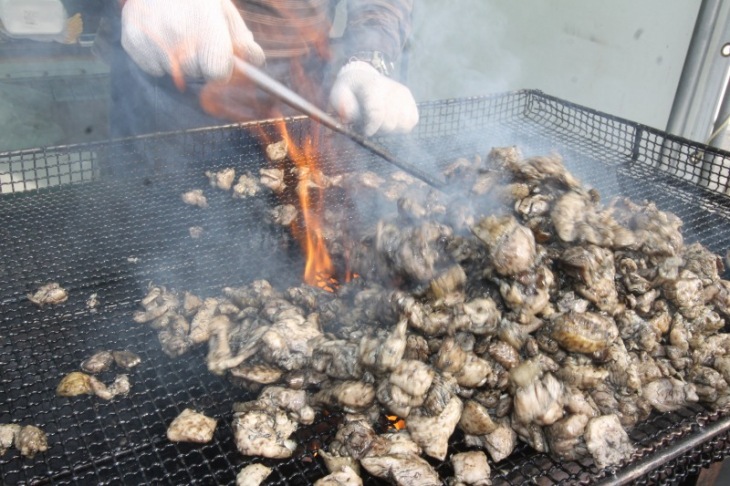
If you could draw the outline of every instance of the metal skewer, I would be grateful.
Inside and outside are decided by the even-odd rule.
[[[371,141],[364,136],[350,129],[316,106],[254,66],[239,58],[235,58],[236,69],[245,75],[259,87],[271,95],[323,125],[349,138],[359,145],[435,188],[442,189],[446,184],[412,164],[399,158],[392,154],[384,147]]]

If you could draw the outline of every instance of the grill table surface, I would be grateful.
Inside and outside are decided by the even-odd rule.
[[[308,484],[327,474],[323,463],[307,449],[332,437],[337,417],[330,416],[296,432],[301,448],[290,461],[278,461],[242,456],[235,448],[230,422],[232,402],[256,398],[206,370],[204,346],[173,361],[162,353],[154,331],[130,319],[150,282],[207,296],[219,294],[222,287],[242,285],[264,277],[280,288],[299,284],[304,262],[287,230],[260,223],[277,201],[272,195],[237,201],[228,194],[210,187],[203,171],[234,167],[238,175],[266,165],[257,138],[275,137],[274,121],[147,136],[126,140],[0,154],[0,194],[0,423],[36,424],[48,434],[49,450],[29,460],[13,449],[0,458],[0,484],[222,484],[234,482],[238,470],[257,461],[275,468],[267,484]],[[526,155],[559,152],[574,175],[598,190],[605,202],[615,195],[650,201],[682,218],[685,243],[700,241],[714,252],[725,256],[730,238],[730,199],[724,195],[730,170],[730,155],[531,90],[484,97],[439,101],[421,104],[421,122],[411,137],[381,139],[392,151],[434,172],[459,156],[483,155],[493,146],[518,145]],[[630,434],[640,451],[635,460],[620,469],[598,470],[590,461],[561,463],[521,445],[510,458],[491,464],[494,484],[587,484],[616,481],[646,483],[674,482],[730,454],[730,414],[714,413],[698,405],[672,413],[654,415]],[[142,363],[129,373],[133,385],[129,396],[107,402],[92,396],[61,398],[54,396],[59,380],[99,349],[129,349],[141,355]],[[320,134],[326,144],[319,161],[325,170],[338,171],[367,168],[381,174],[395,169],[338,136]],[[173,444],[166,439],[167,423],[189,406],[220,420],[211,444]],[[69,290],[68,302],[40,308],[28,302],[27,293],[52,280]],[[201,209],[182,204],[180,194],[195,187],[204,189],[211,208]],[[289,134],[300,143],[311,127],[307,118],[286,119]],[[444,479],[451,473],[448,461],[434,464]],[[93,311],[86,307],[87,298],[96,293],[101,304]],[[352,217],[364,218],[376,208],[354,208]],[[452,441],[452,451],[466,450],[457,432]],[[203,238],[192,239],[188,228],[203,226]],[[115,373],[106,371],[100,378],[109,384]],[[368,477],[365,484],[381,484]]]

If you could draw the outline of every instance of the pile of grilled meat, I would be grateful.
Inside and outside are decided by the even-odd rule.
[[[680,219],[648,202],[619,198],[606,202],[567,171],[559,154],[525,158],[516,147],[503,147],[469,160],[460,158],[443,171],[449,188],[439,193],[400,171],[383,177],[367,171],[326,179],[328,188],[379,209],[381,216],[368,222],[347,217],[345,205],[326,209],[324,231],[334,260],[348,261],[355,278],[330,291],[306,285],[280,290],[261,280],[239,288],[223,288],[220,295],[203,299],[184,291],[152,285],[134,318],[157,329],[163,351],[174,358],[197,346],[207,345],[207,369],[258,393],[258,400],[235,404],[232,417],[236,444],[242,454],[275,458],[290,458],[297,445],[291,438],[296,429],[312,423],[319,410],[336,409],[345,413],[333,440],[320,452],[332,474],[317,484],[360,484],[360,470],[402,485],[442,484],[442,480],[424,456],[453,462],[452,484],[489,484],[489,465],[508,457],[520,440],[563,461],[591,457],[599,468],[630,460],[635,449],[626,432],[654,412],[668,412],[698,401],[713,407],[727,406],[730,377],[730,334],[721,332],[730,313],[730,282],[721,279],[722,260],[698,243],[684,245]],[[449,439],[458,428],[473,451],[449,456]],[[378,429],[384,415],[402,418],[403,429]]]

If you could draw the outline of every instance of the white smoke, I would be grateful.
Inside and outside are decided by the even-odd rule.
[[[491,94],[512,89],[520,74],[521,64],[518,58],[509,48],[508,35],[508,17],[492,2],[481,0],[461,0],[454,2],[446,2],[435,0],[422,0],[414,6],[413,28],[408,55],[408,65],[407,82],[418,101]]]

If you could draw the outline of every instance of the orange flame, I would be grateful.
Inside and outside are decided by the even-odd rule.
[[[284,197],[298,199],[301,215],[291,226],[294,235],[300,243],[307,259],[303,277],[305,283],[333,292],[338,284],[335,274],[335,269],[323,235],[324,193],[326,182],[316,163],[319,150],[319,125],[312,124],[312,130],[299,145],[288,132],[285,121],[281,118],[276,125],[279,133],[287,145],[288,158],[295,164],[298,181],[295,195],[288,194]],[[208,82],[201,91],[200,102],[203,110],[212,115],[236,121],[246,121],[283,116],[282,107],[275,100],[255,86],[242,72],[234,71],[232,78],[224,82]],[[311,78],[297,59],[291,59],[288,70],[300,95],[316,103],[322,99],[321,80]],[[278,142],[262,131],[262,137],[266,143]],[[279,167],[288,172],[289,168]]]
[[[300,205],[302,215],[301,222],[302,228],[297,222],[292,225],[293,231],[303,248],[306,257],[306,261],[303,279],[307,284],[331,291],[336,281],[334,277],[334,266],[322,234],[323,225],[321,218],[324,213],[324,191],[325,183],[322,172],[317,168],[316,159],[317,147],[315,142],[317,131],[307,136],[301,146],[297,146],[289,134],[285,122],[280,119],[278,127],[288,147],[288,155],[297,168],[298,182],[296,190]]]
[[[404,419],[402,419],[395,415],[387,415],[386,417],[389,422],[389,426],[396,429],[397,430],[402,430],[406,428],[406,423]]]

